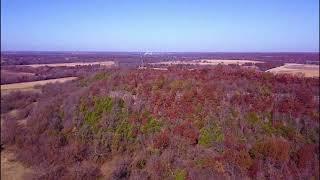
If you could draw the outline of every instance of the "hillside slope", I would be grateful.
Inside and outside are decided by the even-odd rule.
[[[4,113],[14,109],[21,109],[20,118],[26,118],[26,125],[17,124],[18,118],[8,117],[4,121],[1,139],[5,146],[15,145],[18,159],[28,165],[39,166],[39,172],[36,178],[55,179],[94,179],[105,176],[114,179],[167,179],[258,178],[282,179],[293,178],[319,178],[319,78],[307,78],[259,72],[253,70],[220,65],[212,68],[192,70],[171,67],[168,71],[144,70],[111,70],[61,85],[50,84],[44,87],[41,94],[32,96],[35,99],[30,99],[30,94],[17,96],[9,95],[2,97],[1,104],[5,109]],[[26,108],[29,103],[37,101],[32,108]],[[15,103],[18,97],[21,103]]]

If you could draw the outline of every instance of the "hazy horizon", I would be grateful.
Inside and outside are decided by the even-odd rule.
[[[222,54],[226,53],[235,54],[239,53],[250,54],[258,53],[265,54],[273,53],[278,54],[284,53],[291,54],[289,53],[296,54],[302,53],[311,54],[315,54],[320,53],[319,51],[286,51],[288,52],[282,51],[257,51],[258,52],[250,51],[215,51],[188,51],[109,51],[105,50],[107,51],[100,50],[102,51],[97,50],[97,51],[78,50],[74,51],[70,50],[1,50],[1,53],[24,53],[24,52],[28,53],[35,52],[44,53],[48,52],[57,53],[165,53],[192,53],[205,53]]]
[[[183,1],[179,0],[173,1],[152,2],[143,0],[137,1],[126,1],[122,2],[116,1],[42,1],[2,0],[1,5],[1,52],[35,51],[86,52],[149,52],[170,53],[174,52],[217,53],[287,53],[306,52],[315,53],[319,52],[319,1],[315,0],[305,1],[293,0],[275,1],[277,0],[263,1],[250,0],[245,2],[237,0],[217,1]]]

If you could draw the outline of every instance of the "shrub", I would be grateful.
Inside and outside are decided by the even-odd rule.
[[[264,123],[263,123],[261,127],[265,133],[267,133],[269,135],[275,134],[276,135],[280,135],[285,138],[288,138],[290,140],[294,139],[296,135],[296,131],[291,127],[287,125],[283,125],[282,123],[278,123],[274,125],[273,125],[271,121],[269,121]]]
[[[185,138],[191,144],[196,144],[198,143],[198,139],[199,135],[198,129],[197,129],[189,122],[185,122],[180,125],[176,126],[173,131],[174,131],[174,134],[176,134]]]
[[[298,166],[299,168],[303,168],[307,167],[307,165],[311,164],[313,160],[315,151],[315,146],[312,144],[308,144],[304,145],[297,153],[298,157]]]
[[[159,121],[152,117],[149,117],[147,123],[141,127],[141,131],[146,134],[152,134],[156,132],[159,132],[161,129],[162,125]]]
[[[239,167],[247,170],[251,167],[252,163],[253,163],[251,158],[248,152],[243,150],[241,150],[241,151],[237,153],[235,161],[239,166]]]
[[[124,121],[120,122],[115,131],[112,141],[112,147],[111,147],[113,151],[116,151],[121,150],[119,151],[125,150],[126,146],[128,146],[128,143],[134,140],[135,138],[133,135],[133,126],[126,120],[122,120]]]
[[[224,173],[225,172],[225,168],[224,164],[220,161],[215,161],[213,165],[214,170],[218,172],[219,173]]]
[[[102,73],[97,73],[93,78],[93,80],[103,80],[108,78],[110,76],[105,72],[100,72]]]
[[[16,139],[17,134],[21,131],[19,127],[18,126],[17,121],[9,117],[5,117],[3,120],[3,123],[1,129],[1,144],[14,144]]]
[[[169,85],[170,88],[175,91],[181,89],[183,87],[184,81],[180,80],[173,80]]]
[[[280,161],[288,161],[289,159],[290,144],[286,141],[282,139],[278,138],[270,138],[261,142],[256,143],[250,151],[250,155],[254,158],[264,158],[269,157],[275,160]]]
[[[208,167],[216,172],[220,173],[224,173],[225,171],[225,166],[221,157],[217,158],[206,157],[204,158],[198,159],[196,162],[198,167],[201,167],[199,168],[204,169]]]
[[[251,166],[248,170],[248,174],[251,178],[255,178],[257,174],[260,170],[259,163],[259,161],[253,161],[252,165]]]
[[[156,136],[154,140],[154,144],[155,148],[161,149],[165,149],[169,144],[169,137],[166,132],[162,132]]]
[[[206,147],[210,147],[214,142],[219,143],[223,141],[224,137],[224,135],[221,129],[217,124],[214,124],[210,127],[205,127],[200,130],[199,144],[204,146]]]
[[[157,177],[162,179],[163,178],[166,176],[167,176],[168,171],[166,165],[163,163],[161,161],[159,156],[154,156],[156,155],[152,156],[151,157],[147,163],[146,170],[150,173],[151,177]]]
[[[97,131],[96,126],[100,119],[101,119],[102,115],[104,112],[108,112],[112,109],[113,103],[112,99],[109,97],[94,97],[94,106],[92,110],[89,110],[88,105],[82,102],[80,105],[80,113],[81,111],[84,115],[85,124],[89,125],[91,127],[96,131]]]
[[[247,170],[252,166],[253,162],[251,158],[249,153],[247,151],[243,150],[238,151],[229,149],[230,150],[225,151],[224,156],[227,159],[231,162],[237,164],[239,168],[243,170]]]
[[[146,164],[146,160],[145,159],[141,159],[137,161],[136,166],[138,169],[142,169],[145,168]]]
[[[174,179],[177,180],[185,180],[187,176],[187,172],[183,169],[177,169],[174,173]]]
[[[276,127],[277,132],[284,137],[289,139],[290,140],[294,139],[296,136],[296,132],[294,128],[290,126],[286,125],[288,126],[282,125],[280,125]]]
[[[37,93],[31,92],[27,92],[15,91],[5,95],[1,95],[1,114],[6,113],[10,111],[15,109],[19,109],[24,108],[34,102],[39,98],[39,94]]]
[[[202,128],[200,131],[199,144],[207,147],[211,146],[211,142],[213,142],[213,136],[210,132],[208,128]]]
[[[152,87],[153,90],[157,90],[162,89],[165,83],[165,78],[162,76],[157,79],[155,81]]]
[[[255,112],[249,112],[246,116],[246,120],[252,125],[254,125],[260,122],[260,120],[258,116]]]
[[[262,127],[263,131],[269,135],[271,135],[275,133],[276,131],[276,130],[272,125],[271,121],[267,121],[269,122],[263,123],[261,127]]]
[[[125,120],[123,120],[118,126],[116,129],[115,134],[115,136],[119,136],[123,138],[128,140],[132,140],[133,138],[133,127],[130,123]]]
[[[124,179],[128,179],[130,175],[129,162],[125,160],[121,160],[117,165],[117,166],[113,172],[112,173],[112,179],[119,180]]]
[[[42,174],[37,174],[35,179],[59,179],[59,177],[65,177],[67,176],[69,172],[68,172],[67,168],[62,165],[55,165],[57,166],[50,167],[45,169],[44,173]]]

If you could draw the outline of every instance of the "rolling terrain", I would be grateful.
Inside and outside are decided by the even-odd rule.
[[[285,65],[267,70],[267,72],[278,73],[283,73],[296,75],[299,74],[306,77],[319,77],[319,65],[300,64],[289,63],[286,63]]]
[[[179,65],[169,67],[166,71],[159,71],[147,67],[143,69],[106,69],[60,84],[48,84],[40,87],[41,92],[15,92],[1,95],[2,132],[1,141],[5,150],[10,150],[15,154],[17,162],[22,163],[24,167],[32,167],[32,171],[26,170],[24,176],[42,179],[58,178],[75,179],[95,179],[99,178],[120,179],[202,179],[215,178],[240,179],[245,178],[258,179],[269,178],[273,179],[290,178],[319,178],[319,78],[312,78],[282,74],[274,74],[247,68],[237,65],[221,65],[189,69]]]
[[[101,61],[97,62],[87,62],[71,63],[55,63],[51,64],[53,63],[47,64],[35,64],[23,65],[21,66],[38,67],[46,66],[51,67],[71,67],[80,66],[97,65],[106,66],[110,67],[115,65],[114,61]]]
[[[298,55],[274,54],[201,54],[183,53],[112,54],[56,54],[30,54],[26,56],[19,54],[8,54],[2,57],[1,78],[1,141],[3,149],[1,155],[2,178],[13,177],[17,179],[33,178],[38,179],[62,178],[71,179],[162,179],[200,179],[217,178],[238,179],[248,178],[252,179],[311,178],[319,179],[319,67],[313,54]],[[308,57],[316,61],[302,61],[301,57]],[[97,62],[100,58],[106,60],[110,61]],[[53,61],[49,65],[47,58]],[[29,60],[35,56],[36,61]],[[310,64],[296,64],[302,62]],[[29,61],[20,61],[25,58]],[[287,61],[285,56],[290,57]]]
[[[23,91],[31,91],[36,90],[35,87],[43,85],[50,83],[60,83],[76,79],[78,77],[65,77],[67,78],[62,78],[46,80],[38,81],[27,82],[17,83],[2,85],[1,86],[1,93],[6,94],[11,92],[14,91],[18,90]]]

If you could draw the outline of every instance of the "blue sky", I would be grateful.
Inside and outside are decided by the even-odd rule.
[[[1,50],[26,50],[43,51],[47,50],[60,51],[171,51],[190,51],[197,52],[201,51],[222,52],[230,51],[237,52],[268,52],[319,51],[319,0],[313,0],[189,0],[160,0],[156,1],[146,0],[117,0],[113,1],[101,0],[1,0]]]

